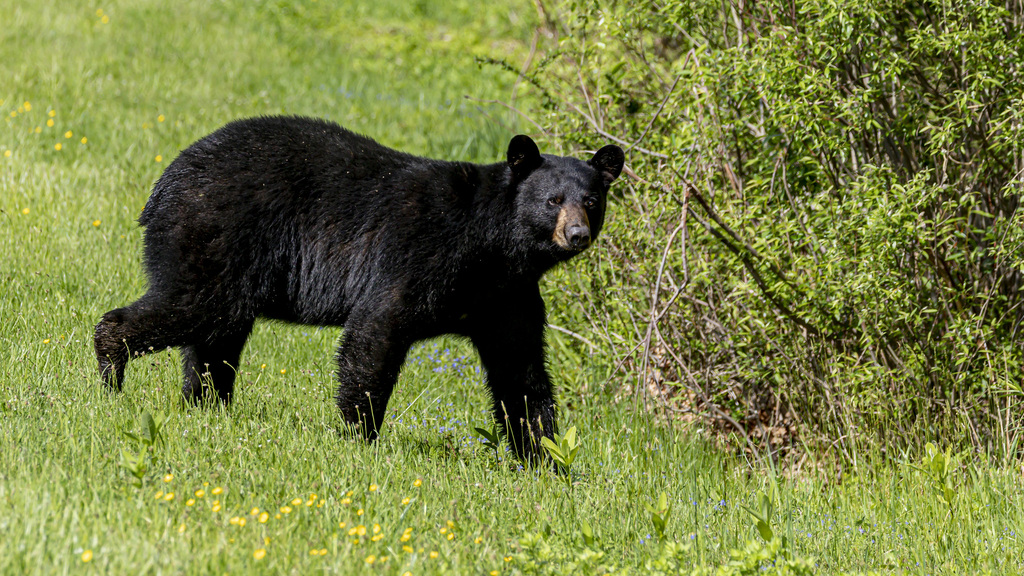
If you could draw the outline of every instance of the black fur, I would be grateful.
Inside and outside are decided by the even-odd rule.
[[[406,353],[414,342],[446,333],[469,337],[481,354],[497,418],[518,454],[525,459],[537,454],[539,438],[555,432],[555,405],[545,365],[544,341],[545,311],[537,284],[544,271],[585,249],[602,228],[607,189],[623,166],[623,152],[615,146],[604,147],[589,161],[540,154],[528,136],[516,136],[509,145],[508,162],[486,165],[430,160],[395,151],[326,121],[286,116],[234,121],[184,150],[159,179],[139,221],[145,228],[145,263],[151,287],[136,303],[106,313],[95,329],[95,345],[100,373],[108,386],[120,391],[128,358],[172,346],[181,347],[185,378],[183,396],[196,403],[211,389],[225,402],[230,401],[240,354],[257,317],[307,324],[345,326],[337,356],[339,385],[337,401],[346,422],[359,426],[368,438],[375,438]]]

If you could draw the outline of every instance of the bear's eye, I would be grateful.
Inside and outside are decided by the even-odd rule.
[[[563,199],[561,196],[556,196],[554,197],[550,197],[548,200],[548,204],[552,206],[562,205]]]
[[[596,207],[597,203],[597,199],[594,197],[588,197],[584,199],[584,207],[588,209],[592,209]]]

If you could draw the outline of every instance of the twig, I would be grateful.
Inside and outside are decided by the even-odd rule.
[[[656,157],[664,159],[669,159],[668,155],[645,149],[606,132],[599,127],[594,119],[585,112],[575,105],[571,103],[567,103],[573,110],[588,120],[594,130],[599,134],[613,141],[640,152]]]
[[[662,101],[658,109],[638,139],[625,150],[627,152],[644,140],[647,135],[660,115],[680,80],[682,76],[677,76],[665,97]],[[691,53],[692,55],[692,50],[687,56],[688,61]]]
[[[547,327],[575,338],[586,344],[590,347],[592,353],[598,349],[597,345],[582,335],[556,325],[548,323]]]

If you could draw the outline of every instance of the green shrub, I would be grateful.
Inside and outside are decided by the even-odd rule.
[[[623,143],[633,175],[620,185],[599,250],[554,280],[559,291],[570,291],[583,305],[553,312],[553,324],[589,325],[590,345],[623,370],[623,392],[654,393],[669,409],[704,413],[723,429],[777,446],[795,439],[830,446],[852,460],[869,439],[896,448],[933,438],[1005,455],[1016,450],[1024,360],[1018,332],[1024,315],[1024,217],[1019,212],[1024,164],[1024,83],[1019,0],[1000,5],[961,1],[910,2],[803,0],[761,3],[660,0],[633,2],[571,2],[545,9],[558,44],[524,74],[542,103],[531,110],[553,141],[590,150],[611,139]]]

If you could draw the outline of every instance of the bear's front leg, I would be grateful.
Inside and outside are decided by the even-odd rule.
[[[488,386],[492,395],[495,419],[518,456],[525,461],[537,461],[543,454],[540,441],[542,437],[552,438],[556,430],[556,407],[550,380],[546,370],[544,342],[545,315],[544,304],[536,285],[517,291],[508,291],[495,300],[496,304],[493,308],[475,316],[471,338],[478,350],[486,372]]]
[[[379,316],[371,318],[351,318],[346,322],[341,344],[337,353],[339,388],[335,397],[345,422],[353,427],[368,440],[372,441],[376,438],[401,367],[411,344],[397,334],[397,324]]]

